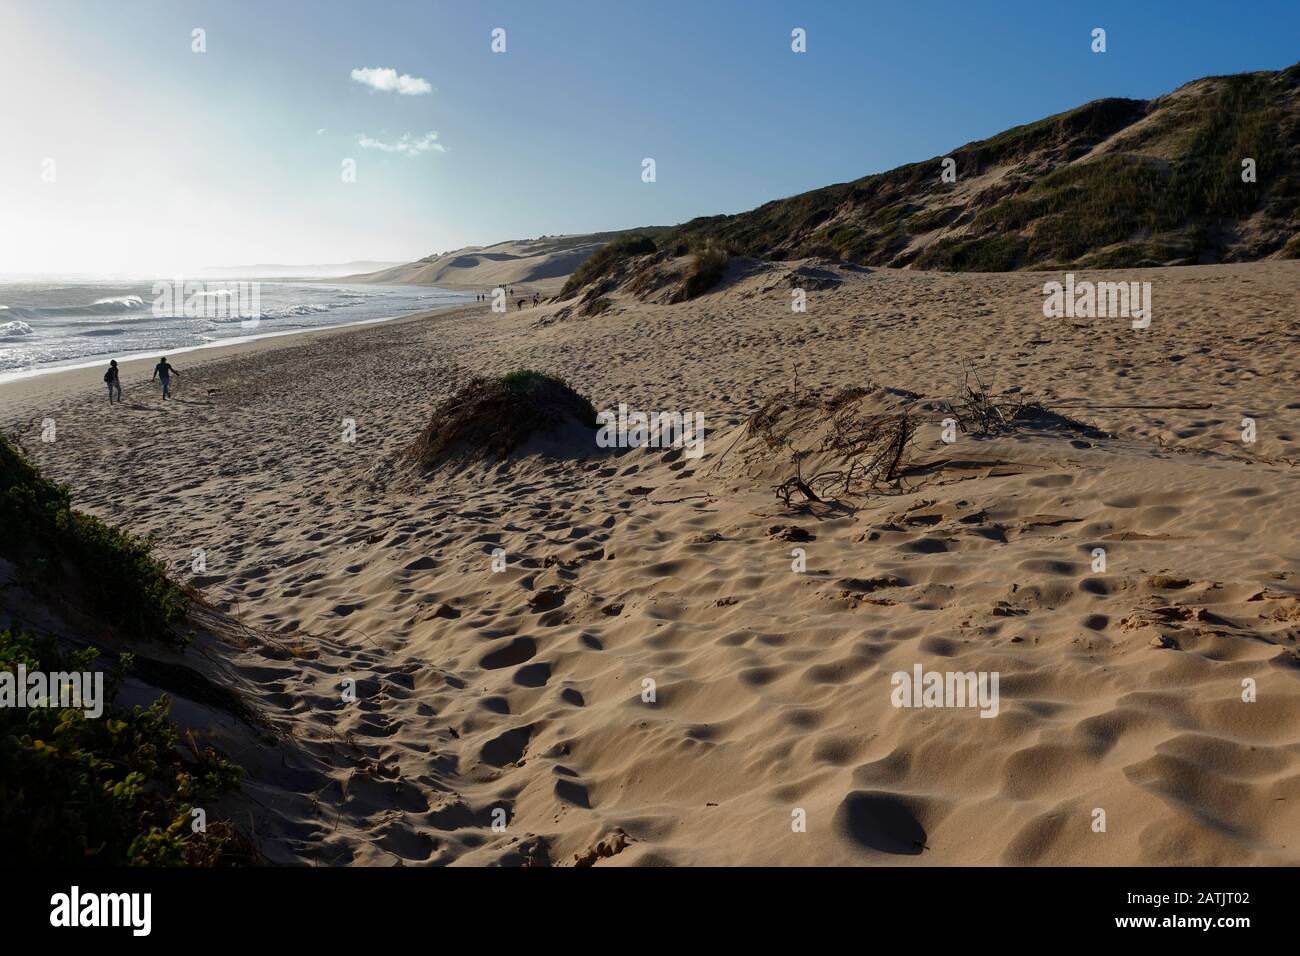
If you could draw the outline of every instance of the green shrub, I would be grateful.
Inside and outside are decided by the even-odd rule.
[[[1015,235],[996,235],[973,239],[944,239],[930,246],[916,261],[918,268],[957,271],[997,272],[1013,270],[1017,267],[1024,252],[1026,243]]]
[[[1125,244],[1088,256],[1077,263],[1077,267],[1091,269],[1109,269],[1151,267],[1161,266],[1170,261],[1175,261],[1185,256],[1185,250],[1155,243],[1143,243],[1136,242]]]
[[[192,833],[192,807],[236,786],[240,770],[210,749],[182,751],[178,731],[168,718],[169,702],[164,696],[147,708],[119,709],[110,706],[131,659],[125,654],[106,684],[103,714],[90,719],[80,710],[61,710],[51,707],[0,707],[0,842],[7,866],[131,865],[225,865],[252,860],[252,844],[227,821],[211,821],[204,832]],[[25,632],[0,630],[0,671],[15,671],[19,665],[46,672],[91,670],[97,653],[93,648],[62,654],[52,639],[37,639]]]
[[[920,212],[908,219],[906,226],[908,231],[913,234],[923,233],[950,224],[961,212],[963,207],[955,206],[946,206]]]
[[[27,578],[33,586],[76,585],[86,596],[93,610],[133,635],[183,643],[174,630],[187,617],[188,600],[183,590],[167,578],[164,565],[152,556],[152,540],[133,536],[72,508],[68,487],[45,479],[4,437],[0,435],[0,554],[27,570]]]

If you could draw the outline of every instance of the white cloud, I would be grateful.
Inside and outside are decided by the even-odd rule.
[[[361,147],[412,156],[428,152],[447,152],[446,147],[437,142],[438,134],[431,131],[418,136],[408,133],[404,134],[394,142],[385,142],[364,134],[358,135],[358,142]]]
[[[366,67],[351,70],[351,79],[375,90],[385,92],[396,92],[401,95],[422,95],[431,93],[433,88],[427,80],[405,74],[399,75],[395,69]]]

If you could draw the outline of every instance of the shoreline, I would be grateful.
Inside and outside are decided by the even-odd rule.
[[[262,339],[349,328],[359,326],[386,323],[428,312],[444,311],[440,309],[426,309],[414,312],[368,319],[360,319],[335,325],[277,331],[231,337],[190,346],[166,347],[150,350],[137,350],[106,358],[98,357],[90,360],[76,359],[66,363],[16,371],[0,372],[0,384],[66,371],[70,371],[102,366],[112,358],[117,357],[119,364],[162,354],[177,355],[223,346],[244,344]],[[464,305],[445,307],[460,308]]]
[[[356,333],[379,326],[384,327],[436,318],[460,317],[486,308],[485,303],[473,303],[377,319],[368,319],[325,328],[293,330],[240,337],[225,341],[167,350],[167,356],[189,355],[188,368],[193,369],[236,357],[303,344],[326,336]],[[6,419],[37,401],[60,401],[85,391],[103,388],[102,372],[114,356],[106,356],[93,362],[0,375],[0,416]],[[128,374],[148,372],[159,353],[130,353],[128,357],[117,359],[124,384]]]

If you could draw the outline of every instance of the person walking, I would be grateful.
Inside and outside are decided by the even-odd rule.
[[[111,360],[110,365],[104,376],[104,382],[106,383],[110,405],[113,404],[115,392],[118,404],[122,402],[122,395],[119,372],[118,366],[116,360]]]
[[[162,394],[164,401],[170,397],[170,376],[174,374],[179,377],[179,372],[167,362],[166,357],[162,357],[155,367],[151,381],[158,378],[161,382]]]

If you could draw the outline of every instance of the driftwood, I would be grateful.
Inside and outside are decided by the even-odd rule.
[[[899,411],[869,413],[862,409],[863,399],[873,392],[867,388],[846,388],[828,396],[799,388],[797,375],[793,386],[773,394],[750,417],[740,438],[755,440],[755,447],[746,453],[751,462],[773,453],[788,455],[791,473],[772,489],[786,507],[797,501],[822,503],[898,489],[900,480],[917,469],[908,459],[918,426],[934,420],[922,412],[936,407],[909,402]],[[963,368],[955,398],[937,405],[947,419],[953,419],[962,432],[976,436],[996,436],[1027,429],[1073,432],[1092,437],[1104,437],[1108,434],[1021,394],[996,396],[975,370]],[[810,448],[807,441],[796,445],[795,433],[821,435],[820,444]],[[1064,402],[1060,407],[1202,407],[1198,405],[1173,406],[1122,406],[1090,405]],[[806,472],[808,460],[815,456],[822,468],[809,476]]]
[[[1015,422],[1022,414],[1028,404],[1022,399],[998,402],[992,397],[990,389],[975,370],[964,369],[961,376],[957,398],[947,403],[947,407],[962,432],[983,435],[992,435],[1012,430]]]
[[[899,478],[917,425],[907,412],[869,415],[861,410],[861,399],[871,392],[866,388],[845,388],[827,397],[799,390],[796,376],[795,385],[770,397],[749,419],[743,436],[758,439],[766,449],[787,452],[793,473],[773,488],[775,494],[788,508],[795,499],[819,503],[881,490]],[[781,430],[782,421],[793,421],[801,431],[825,431],[818,448],[796,448],[788,430]],[[809,476],[804,474],[805,461],[815,453],[836,463]]]

